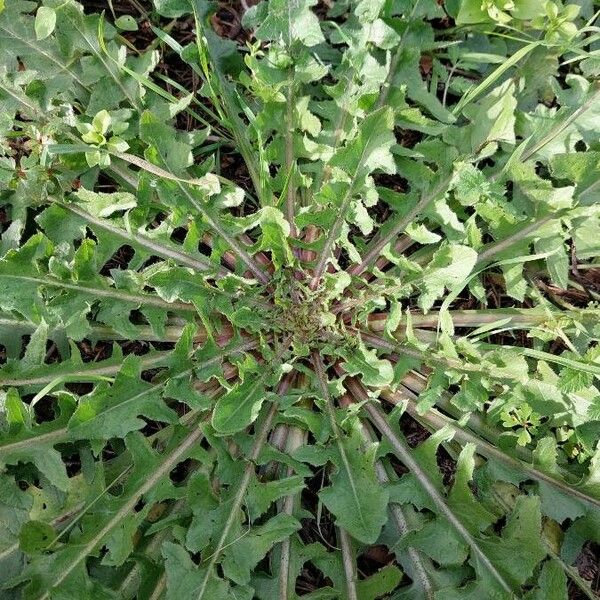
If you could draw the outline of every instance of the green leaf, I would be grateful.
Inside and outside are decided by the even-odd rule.
[[[289,2],[285,0],[268,0],[266,15],[255,32],[258,38],[267,41],[276,41],[281,38],[289,48],[295,42],[300,42],[304,45],[310,47],[317,45],[324,40],[319,21],[316,15],[311,11],[311,7],[317,4],[317,0],[300,0],[296,2]]]
[[[361,344],[356,348],[351,351],[347,351],[342,353],[344,357],[344,369],[350,375],[361,375],[363,383],[368,386],[381,387],[388,385],[393,381],[393,369],[391,363],[387,360],[378,358],[375,350],[369,350]]]
[[[190,146],[182,141],[179,141],[172,127],[159,121],[155,115],[149,111],[144,111],[141,116],[140,125],[140,139],[150,145],[145,152],[145,157],[153,163],[166,169],[176,175],[182,175],[191,164],[193,160]]]
[[[179,545],[166,541],[162,551],[165,562],[165,568],[167,579],[167,593],[166,597],[170,600],[177,600],[184,597],[192,597],[197,594],[205,575],[205,569],[198,569],[191,559],[188,553]],[[230,585],[215,574],[209,580],[207,590],[209,597],[218,598],[230,598]]]
[[[160,15],[170,18],[175,18],[191,12],[191,9],[189,0],[152,0],[155,8]]]
[[[558,562],[554,560],[549,560],[543,565],[538,582],[539,588],[531,592],[526,596],[527,600],[567,600],[568,596],[567,589],[567,577],[564,570]]]
[[[47,478],[50,483],[60,490],[64,491],[68,489],[69,479],[60,453],[54,448],[54,444],[66,438],[65,421],[68,416],[65,405],[64,412],[59,418],[49,423],[32,426],[28,409],[14,388],[10,388],[4,396],[5,418],[9,426],[9,432],[3,432],[0,438],[0,464],[16,465],[20,462],[31,463]]]
[[[52,7],[42,6],[37,9],[35,23],[36,40],[42,40],[51,35],[55,28],[57,16],[56,12]]]
[[[393,111],[389,108],[382,108],[371,113],[362,121],[357,136],[346,145],[335,153],[330,162],[331,166],[344,170],[353,181],[360,182],[370,173],[378,168],[386,173],[394,173],[396,168],[393,156],[390,151],[396,140],[392,132],[393,124]]]
[[[138,25],[136,21],[132,16],[128,15],[122,15],[115,20],[116,27],[122,30],[127,31],[138,31]]]
[[[475,449],[475,444],[466,444],[460,454],[458,459],[454,483],[448,497],[448,504],[463,524],[473,533],[478,533],[485,530],[495,522],[495,515],[489,512],[474,496],[469,484],[472,480],[475,463],[474,455]]]
[[[127,433],[141,429],[146,425],[140,416],[166,423],[173,423],[177,421],[177,414],[166,406],[161,396],[161,387],[144,382],[141,378],[141,368],[140,361],[134,357],[127,357],[112,386],[101,384],[90,394],[83,397],[71,418],[68,426],[72,437],[76,439],[98,439],[107,440],[114,437],[124,438]]]
[[[383,595],[387,593],[392,593],[399,583],[402,578],[402,572],[394,565],[386,565],[369,578],[357,582],[357,592],[362,600],[375,600]]]
[[[600,515],[597,510],[587,514],[576,520],[567,530],[561,552],[561,558],[571,565],[576,559],[581,550],[583,545],[587,540],[591,540],[597,543],[600,541]]]
[[[276,400],[276,395],[272,392],[267,391],[267,382],[274,382],[279,378],[280,365],[276,364],[263,371],[262,375],[254,375],[234,387],[217,401],[212,416],[211,422],[216,432],[220,435],[229,435],[242,430],[255,421],[264,402]]]
[[[485,148],[487,144],[495,144],[500,142],[515,143],[515,110],[517,102],[514,96],[514,85],[511,81],[507,82],[496,88],[476,105],[472,105],[462,110],[472,123],[470,134],[470,150],[476,153],[490,151]]]
[[[293,257],[288,241],[290,233],[290,225],[281,211],[274,207],[264,207],[254,215],[248,219],[240,222],[244,230],[252,228],[258,225],[261,229],[261,235],[260,240],[257,246],[257,250],[263,250],[270,251],[275,266],[279,269],[292,263]]]
[[[300,528],[300,524],[294,517],[284,514],[278,514],[263,525],[251,528],[247,534],[242,536],[232,544],[224,550],[224,556],[222,562],[222,567],[226,576],[241,585],[249,583],[251,572],[274,544],[287,538]]]
[[[285,496],[297,494],[304,489],[304,478],[300,476],[294,476],[263,483],[253,480],[249,488],[246,503],[250,519],[254,521],[264,514],[273,502],[282,498]]]
[[[349,435],[344,435],[340,440],[332,460],[336,466],[336,471],[331,477],[331,485],[320,492],[319,497],[336,518],[336,524],[344,529],[357,540],[367,544],[375,542],[387,518],[386,508],[388,501],[388,492],[378,485],[374,470],[375,454],[378,447],[373,443],[366,449],[362,447],[362,438],[358,429],[354,428]]]
[[[468,558],[468,548],[448,523],[435,519],[430,521],[417,530],[409,533],[400,543],[400,548],[405,548],[412,547],[421,551],[443,566],[461,564]]]
[[[500,540],[483,539],[479,542],[490,558],[510,580],[518,584],[524,583],[532,574],[534,569],[547,554],[546,548],[540,537],[541,527],[540,500],[535,497],[521,496],[517,498],[514,511],[510,514]]]
[[[33,554],[41,552],[47,549],[56,539],[57,535],[53,527],[46,523],[39,521],[27,521],[20,530],[19,539],[20,548],[27,554]]]
[[[457,26],[466,24],[479,23],[491,20],[487,11],[483,10],[482,6],[484,6],[480,0],[461,0],[458,15],[456,19]]]
[[[419,301],[421,307],[425,312],[432,307],[435,300],[443,295],[445,287],[449,289],[464,283],[476,264],[477,258],[477,252],[468,246],[455,244],[448,244],[438,250],[426,268],[422,276],[422,283],[424,290]]]

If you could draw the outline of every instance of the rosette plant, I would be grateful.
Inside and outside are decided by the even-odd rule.
[[[223,36],[223,8],[201,0],[154,0],[154,5],[107,3],[102,14],[73,0],[0,1],[0,345],[0,598],[33,600],[168,599],[478,599],[597,597],[575,560],[600,542],[599,244],[600,125],[598,35],[594,2],[463,0],[270,0],[238,8],[243,17],[236,40]]]

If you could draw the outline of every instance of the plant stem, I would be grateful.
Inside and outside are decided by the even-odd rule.
[[[288,89],[288,97],[286,100],[286,122],[285,126],[286,130],[285,137],[285,172],[288,179],[286,194],[285,210],[286,218],[289,224],[291,237],[296,237],[295,214],[295,173],[293,173],[294,165],[294,87],[293,80],[291,80]],[[292,79],[293,74],[292,69],[288,69],[288,76]]]
[[[293,580],[290,580],[290,556],[291,544],[290,537],[286,537],[281,544],[281,551],[279,575],[279,600],[288,600],[289,596],[289,592],[294,593]],[[306,433],[301,429],[297,427],[291,427],[288,434],[287,453],[291,454],[305,443]],[[295,500],[295,496],[290,494],[283,500],[282,512],[287,515],[292,515],[294,510]],[[287,473],[288,477],[293,475],[293,469],[288,466]]]
[[[455,327],[470,327],[475,328],[507,319],[511,319],[508,324],[523,329],[536,326],[556,318],[565,316],[564,312],[555,312],[542,308],[526,308],[502,309],[462,310],[447,311]],[[437,328],[439,324],[439,313],[433,312],[426,314],[414,312],[411,316],[412,326],[420,328]],[[370,314],[369,329],[376,332],[384,331],[385,327],[385,322],[388,317],[387,313]],[[577,310],[568,315],[580,319],[586,317],[586,310]],[[590,311],[587,315],[590,319],[597,319],[596,311]],[[396,332],[400,330],[400,325]]]
[[[346,582],[347,590],[347,596],[348,600],[358,600],[358,597],[355,583],[357,578],[356,571],[356,562],[353,555],[352,548],[352,542],[350,536],[344,528],[339,527],[337,528],[342,555],[342,559]]]

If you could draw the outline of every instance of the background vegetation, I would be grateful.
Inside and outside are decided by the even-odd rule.
[[[600,61],[596,3],[525,0],[268,0],[254,6],[181,0],[91,2],[0,0],[0,586],[0,598],[57,599],[411,599],[595,598],[599,588],[600,500],[599,288],[600,222]]]

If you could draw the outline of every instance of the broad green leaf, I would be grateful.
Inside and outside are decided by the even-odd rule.
[[[35,28],[36,36],[37,40],[42,40],[51,35],[55,28],[57,16],[55,10],[50,7],[42,6],[36,11]]]
[[[267,8],[266,13],[256,32],[257,37],[266,41],[276,41],[282,39],[289,48],[295,42],[300,42],[306,46],[315,46],[324,40],[318,18],[310,8],[316,4],[316,0],[300,0],[296,2],[289,2],[285,0],[270,0],[266,4]]]
[[[529,600],[567,600],[568,596],[567,591],[567,577],[564,570],[558,562],[554,560],[549,560],[543,565],[538,582],[539,588],[529,593],[526,597]]]
[[[67,439],[65,424],[68,417],[68,403],[63,404],[62,408],[64,412],[54,421],[32,427],[29,410],[13,387],[3,394],[4,415],[2,419],[7,421],[8,431],[2,432],[0,447],[0,464],[7,465],[16,465],[20,462],[25,463],[32,463],[57,489],[65,491],[68,487],[69,481],[64,463],[60,453],[54,448],[54,444]]]
[[[480,543],[488,555],[507,577],[517,583],[522,583],[531,576],[534,569],[547,554],[546,548],[540,538],[541,528],[541,520],[539,500],[534,497],[519,497],[499,540],[482,539]]]
[[[344,528],[356,539],[364,543],[374,543],[387,519],[386,509],[388,501],[388,492],[378,485],[373,468],[377,447],[373,444],[366,449],[362,449],[362,439],[358,430],[353,429],[351,433],[342,437],[339,441],[338,448],[332,459],[335,465],[335,471],[331,478],[331,485],[320,492],[319,497],[335,517],[337,525]]]
[[[351,351],[344,352],[344,368],[349,375],[360,375],[363,383],[368,386],[382,387],[391,384],[393,377],[393,369],[391,363],[387,360],[378,358],[375,350],[369,350],[361,345]]]
[[[127,433],[144,428],[145,422],[140,416],[166,423],[173,423],[177,421],[177,414],[171,409],[167,407],[162,397],[162,386],[145,383],[140,376],[140,360],[129,356],[124,362],[112,385],[99,384],[91,394],[82,397],[68,424],[72,439],[100,439],[107,440],[114,437],[124,438]]]
[[[478,104],[465,108],[463,112],[472,123],[470,130],[470,150],[474,153],[484,153],[489,152],[486,148],[486,144],[495,144],[500,142],[515,143],[515,118],[514,113],[517,103],[514,97],[514,84],[509,81],[495,89]]]
[[[330,163],[332,167],[337,167],[344,170],[353,181],[361,182],[363,178],[374,170],[379,169],[387,173],[394,173],[396,168],[390,149],[395,144],[395,139],[391,130],[393,125],[393,114],[390,108],[382,108],[370,114],[362,123],[357,136],[334,155]]]
[[[250,582],[250,575],[252,570],[274,544],[287,538],[300,528],[300,523],[293,517],[282,513],[268,520],[264,525],[251,528],[247,535],[243,536],[225,550],[222,565],[225,575],[240,585],[244,585]]]
[[[204,570],[197,568],[184,548],[175,543],[165,542],[162,552],[165,560],[165,568],[167,579],[167,598],[174,600],[184,597],[192,597],[198,593],[204,577]],[[211,597],[228,599],[234,597],[227,582],[219,578],[216,573],[210,578],[207,590]]]
[[[217,401],[213,413],[211,422],[216,431],[221,435],[228,435],[242,430],[255,421],[264,402],[274,400],[274,393],[266,391],[264,376],[255,375],[254,379],[250,378],[239,384]]]
[[[21,529],[19,536],[20,547],[26,554],[34,554],[45,550],[55,542],[56,538],[56,533],[52,527],[46,523],[38,521],[28,521]]]
[[[423,291],[419,301],[423,310],[427,312],[433,305],[434,301],[443,294],[445,288],[449,289],[464,282],[472,271],[476,263],[477,257],[477,252],[468,246],[453,244],[448,244],[438,250],[424,271],[422,278]]]
[[[266,512],[273,502],[288,495],[293,495],[300,492],[304,489],[304,479],[299,476],[293,476],[273,481],[263,482],[253,481],[249,488],[246,500],[246,505],[249,513],[250,519],[254,521]]]

